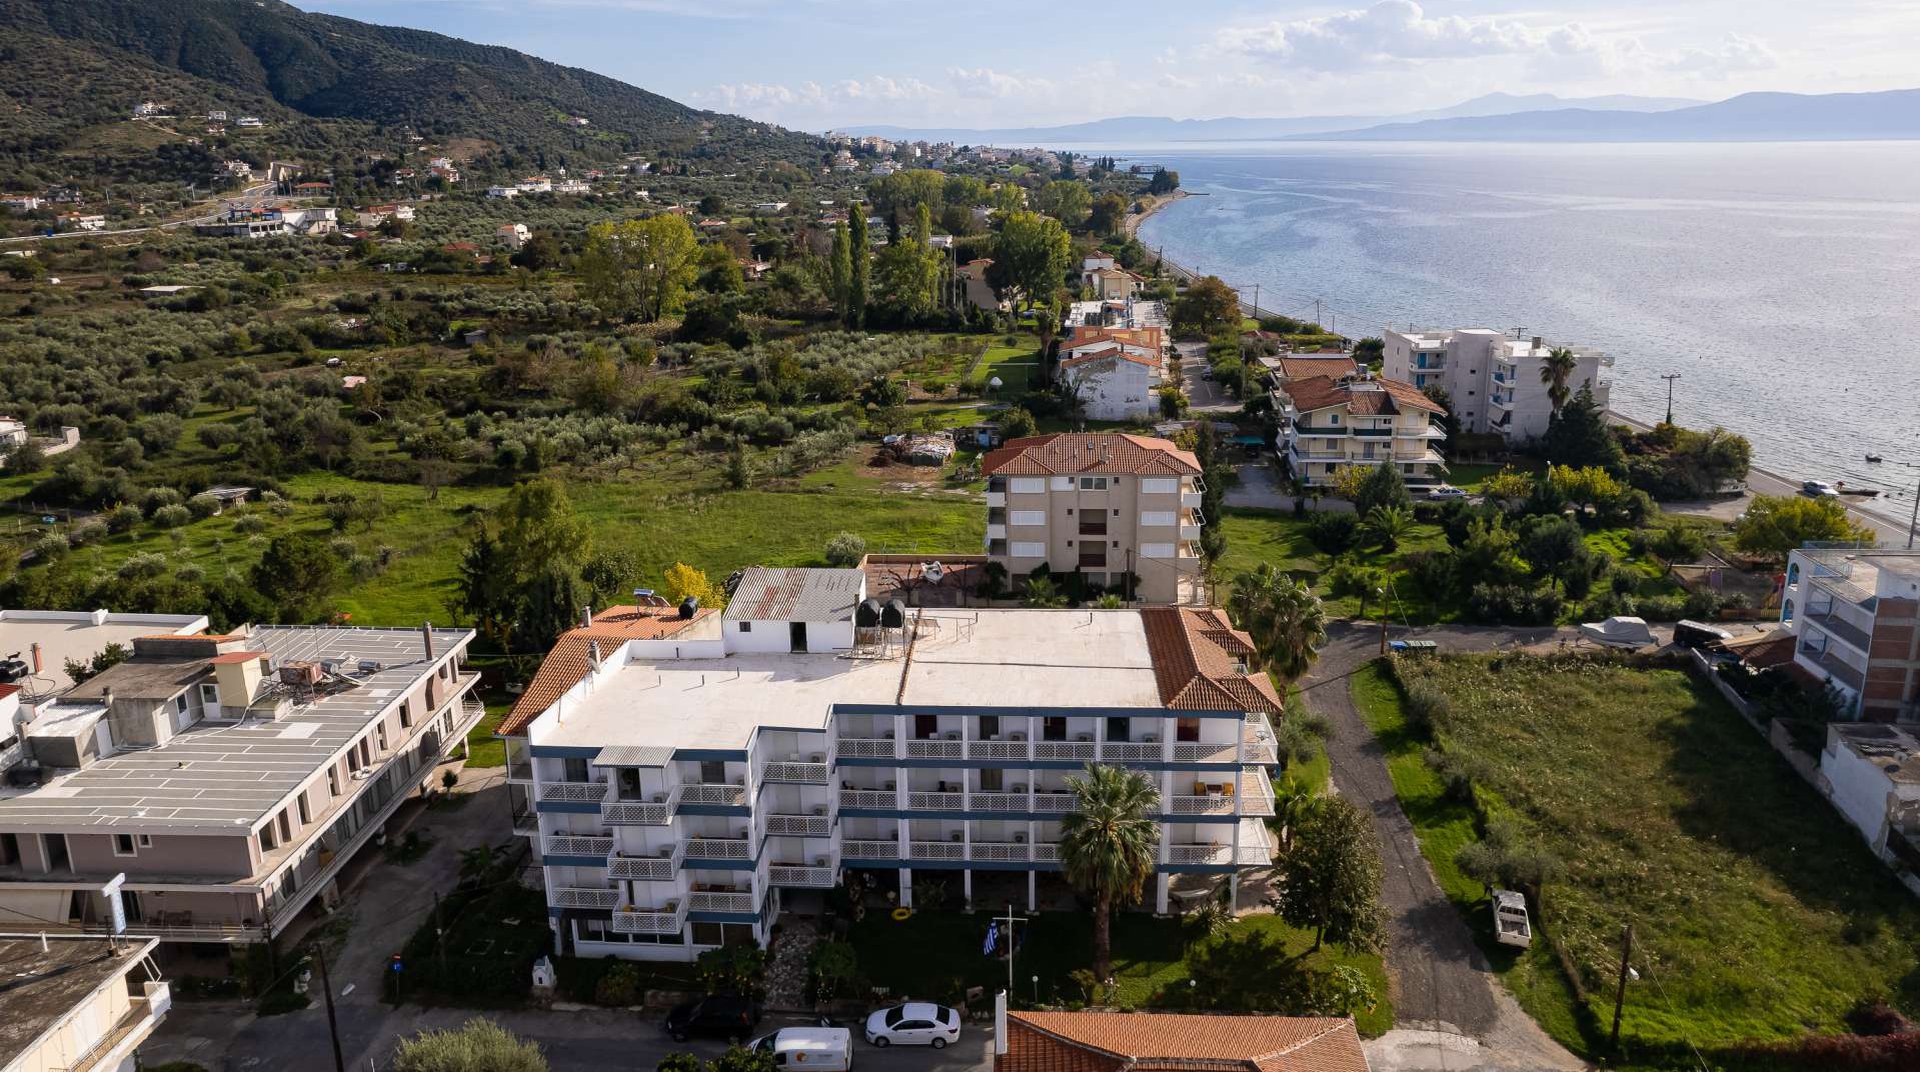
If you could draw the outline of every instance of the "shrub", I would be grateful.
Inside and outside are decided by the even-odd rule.
[[[1706,538],[1697,528],[1679,523],[1671,523],[1658,528],[1649,543],[1649,549],[1667,562],[1681,563],[1697,561],[1706,551]]]
[[[857,534],[843,531],[832,538],[825,547],[825,560],[829,566],[840,568],[851,568],[857,566],[866,553],[866,540]]]
[[[150,489],[142,496],[141,506],[144,513],[151,516],[160,509],[167,506],[181,504],[182,498],[178,491],[169,487],[155,487]]]
[[[104,539],[108,532],[107,524],[97,519],[90,519],[72,528],[67,535],[69,545],[77,548]]]
[[[1463,873],[1485,885],[1538,891],[1542,885],[1557,875],[1561,866],[1558,859],[1529,840],[1527,833],[1515,819],[1498,817],[1489,823],[1483,839],[1466,846],[1457,853],[1455,861]]]
[[[240,535],[253,535],[263,533],[268,527],[268,521],[264,518],[254,514],[248,514],[235,518],[233,524],[233,531]]]
[[[602,1005],[625,1007],[638,1004],[642,998],[640,970],[631,962],[619,961],[609,965],[595,987],[594,996],[595,1002]]]
[[[193,521],[193,513],[186,507],[179,504],[169,504],[156,509],[152,515],[152,521],[158,527],[165,529],[176,529]]]
[[[456,1031],[428,1031],[400,1041],[394,1052],[391,1068],[396,1072],[547,1072],[549,1066],[534,1043],[523,1041],[493,1022],[475,1018]]]
[[[106,523],[109,533],[118,534],[130,531],[145,519],[145,513],[138,507],[131,504],[122,504],[113,508],[107,515]]]
[[[202,493],[187,499],[186,505],[195,519],[204,519],[212,516],[219,511],[219,501],[211,495]]]
[[[1341,511],[1328,511],[1313,514],[1306,527],[1308,538],[1317,549],[1328,555],[1340,555],[1352,549],[1359,543],[1359,518],[1354,514]]]
[[[68,537],[56,532],[47,532],[33,543],[32,549],[36,558],[43,561],[49,561],[66,555],[70,548]]]
[[[177,580],[188,583],[201,583],[205,578],[205,570],[196,563],[183,563],[174,570],[174,576]]]
[[[1521,585],[1480,584],[1473,588],[1468,600],[1468,610],[1474,620],[1492,624],[1537,625],[1551,624],[1557,620],[1565,602],[1558,593],[1550,591],[1536,591]]]
[[[1430,734],[1436,730],[1444,728],[1451,713],[1451,703],[1448,697],[1433,686],[1422,681],[1415,681],[1404,686],[1405,699],[1404,710],[1408,723],[1421,733]]]
[[[1424,760],[1440,779],[1449,798],[1461,803],[1472,804],[1474,797],[1474,786],[1484,781],[1488,772],[1487,765],[1476,757],[1457,752],[1452,752],[1430,745],[1423,753]]]
[[[116,576],[125,580],[135,580],[156,578],[165,574],[168,568],[168,562],[164,555],[156,553],[136,553],[122,562],[116,571]]]

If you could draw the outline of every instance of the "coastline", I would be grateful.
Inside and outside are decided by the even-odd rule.
[[[1143,199],[1147,201],[1145,209],[1137,213],[1129,213],[1123,223],[1123,231],[1127,237],[1136,237],[1140,225],[1151,216],[1170,204],[1195,195],[1183,189],[1177,189],[1171,193],[1163,195],[1148,195]]]

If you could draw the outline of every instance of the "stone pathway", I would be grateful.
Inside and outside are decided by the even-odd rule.
[[[771,1011],[808,1011],[805,997],[811,953],[820,940],[812,919],[788,915],[782,922],[781,934],[767,972],[765,1007]]]

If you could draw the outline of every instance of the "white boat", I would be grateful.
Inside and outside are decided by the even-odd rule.
[[[1616,616],[1597,623],[1581,623],[1579,627],[1582,637],[1603,645],[1634,648],[1647,646],[1655,642],[1655,637],[1643,618],[1628,616]]]
[[[1492,901],[1497,940],[1502,944],[1525,948],[1530,947],[1532,935],[1525,897],[1521,892],[1496,889],[1492,891]]]

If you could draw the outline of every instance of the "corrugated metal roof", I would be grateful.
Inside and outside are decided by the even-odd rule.
[[[857,569],[781,568],[753,567],[746,570],[728,602],[724,618],[733,620],[829,622],[851,620],[866,577]]]

